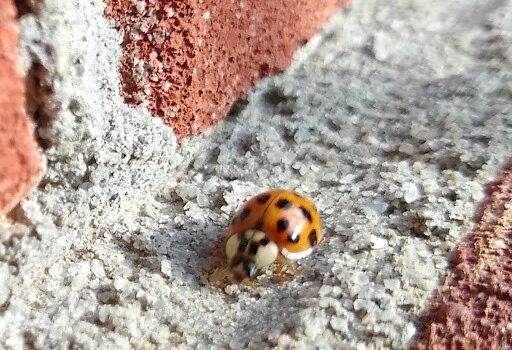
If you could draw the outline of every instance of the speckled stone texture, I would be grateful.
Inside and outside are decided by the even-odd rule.
[[[8,212],[19,203],[20,199],[30,191],[40,177],[40,171],[39,156],[31,122],[25,112],[25,86],[19,50],[19,30],[16,18],[16,10],[13,0],[0,0],[0,215]]]
[[[424,318],[423,328],[419,333],[417,341],[413,344],[412,349],[504,349],[512,347],[512,162],[495,182],[488,187],[489,196],[485,203],[476,228],[468,240],[460,245],[453,254],[451,261],[452,268],[442,282],[433,299],[431,308]]]
[[[123,95],[128,102],[145,105],[152,114],[162,117],[165,123],[171,125],[178,138],[193,134],[197,134],[225,117],[233,103],[242,96],[260,79],[287,67],[296,48],[310,38],[347,0],[280,0],[264,1],[258,0],[230,1],[205,0],[197,1],[137,0],[107,1],[106,15],[115,20],[116,26],[123,36],[121,64]]]
[[[0,349],[84,349],[405,349],[418,333],[419,322],[450,263],[450,255],[474,228],[473,218],[486,194],[485,186],[496,179],[511,157],[512,101],[512,0],[440,0],[354,1],[348,11],[341,11],[297,53],[283,74],[259,81],[231,115],[198,137],[179,144],[171,129],[142,106],[128,106],[120,95],[119,63],[123,38],[104,16],[104,0],[43,0],[38,10],[20,17],[23,59],[30,75],[36,74],[44,83],[44,111],[51,112],[48,123],[39,126],[38,135],[45,140],[48,165],[42,183],[20,204],[19,215],[27,217],[23,223],[0,217],[0,233],[12,231],[11,239],[0,238]],[[300,261],[302,274],[288,284],[260,281],[252,288],[241,285],[214,286],[209,271],[213,255],[235,210],[256,193],[271,188],[290,188],[312,200],[322,216],[327,238],[312,255]]]

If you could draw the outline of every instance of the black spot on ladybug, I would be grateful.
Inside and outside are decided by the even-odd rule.
[[[309,234],[308,237],[309,242],[311,246],[315,246],[318,242],[317,232],[316,229],[312,229]]]
[[[289,233],[287,238],[289,242],[293,243],[297,243],[299,241],[300,237],[301,236],[297,233],[294,232],[290,233]]]
[[[291,207],[292,205],[292,204],[289,200],[285,199],[279,199],[276,204],[277,207],[281,209],[287,209]]]
[[[258,196],[257,199],[260,204],[265,204],[269,199],[271,197],[270,194],[262,194]]]
[[[253,242],[249,246],[249,253],[252,255],[256,255],[257,252],[259,248],[259,245],[258,244]]]
[[[284,231],[288,229],[289,225],[289,221],[286,219],[282,218],[277,221],[277,227],[278,231]]]
[[[260,241],[260,245],[265,246],[271,241],[266,237],[265,237]]]
[[[263,227],[263,220],[260,218],[255,224],[254,229],[259,230],[261,230]]]
[[[249,240],[244,236],[246,235],[240,235],[240,242],[238,248],[239,252],[244,252],[249,242]]]
[[[312,216],[310,212],[310,211],[303,207],[300,207],[300,211],[301,210],[303,215],[307,218],[309,222],[310,222],[314,221],[312,220]]]
[[[240,220],[245,220],[250,214],[250,210],[249,208],[245,208],[240,215]]]

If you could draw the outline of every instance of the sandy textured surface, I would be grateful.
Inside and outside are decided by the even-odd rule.
[[[45,99],[34,99],[53,121],[38,129],[40,137],[45,140],[48,171],[39,189],[21,207],[34,226],[14,225],[23,238],[12,237],[0,244],[0,348],[22,349],[25,345],[44,348],[124,349],[129,348],[260,348],[289,345],[294,348],[403,348],[415,335],[418,318],[448,265],[447,256],[472,229],[471,223],[487,183],[494,179],[511,154],[512,102],[511,77],[512,1],[354,1],[351,10],[340,14],[296,56],[292,68],[279,77],[261,82],[232,115],[205,135],[179,148],[170,130],[142,109],[131,109],[123,104],[118,88],[119,36],[103,18],[101,1],[46,0],[46,6],[21,18],[26,63],[45,67],[39,78],[53,88]],[[277,187],[293,188],[313,199],[322,214],[328,238],[311,257],[303,261],[303,275],[292,283],[261,286],[248,290],[231,286],[219,290],[209,285],[204,271],[234,209],[257,191]],[[7,230],[10,223],[4,219],[1,230]]]

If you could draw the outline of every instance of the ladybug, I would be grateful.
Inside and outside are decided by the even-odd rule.
[[[310,201],[294,192],[281,189],[277,189],[258,194],[250,199],[236,212],[228,229],[225,250],[228,262],[234,277],[240,280],[256,277],[259,271],[277,261],[285,260],[294,261],[309,255],[315,246],[319,244],[323,236],[319,213]]]

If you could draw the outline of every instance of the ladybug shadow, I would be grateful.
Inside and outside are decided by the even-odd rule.
[[[196,220],[188,220],[184,225],[177,225],[173,223],[165,223],[161,225],[150,235],[144,235],[139,232],[133,232],[129,235],[113,235],[113,242],[122,252],[136,274],[144,270],[154,275],[158,275],[172,284],[180,285],[195,290],[208,285],[207,272],[211,270],[212,259],[214,258],[217,265],[221,263],[218,257],[224,228],[219,225],[209,224]]]
[[[197,289],[208,285],[208,273],[211,269],[212,264],[220,265],[222,239],[225,227],[211,223],[206,223],[196,220],[187,220],[186,224],[177,226],[173,225],[167,225],[160,228],[152,235],[150,242],[153,254],[160,262],[161,266],[166,265],[164,276],[167,279],[174,283],[185,285],[193,289]]]

